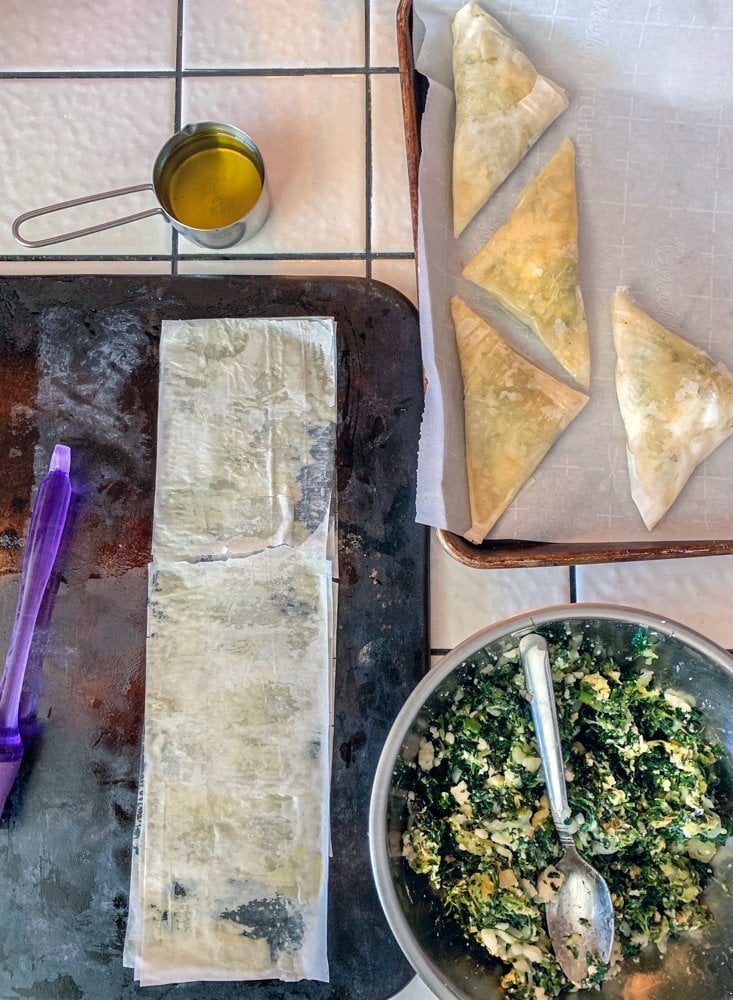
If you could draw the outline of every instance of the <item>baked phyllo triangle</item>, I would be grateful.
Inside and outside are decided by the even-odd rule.
[[[456,120],[453,157],[453,201],[454,235],[458,236],[552,122],[568,105],[567,96],[561,88],[541,75],[499,24],[476,3],[470,2],[459,10],[453,20],[453,68],[456,105]]]
[[[616,386],[619,405],[625,428],[631,493],[647,528],[652,530],[669,509],[698,465],[733,433],[733,377],[723,364],[716,363],[703,351],[657,323],[631,301],[625,288],[618,288],[612,300],[613,337],[617,357]]]
[[[564,385],[514,351],[499,333],[477,315],[460,298],[454,297],[451,304],[464,390],[466,461],[472,527],[464,535],[471,542],[480,543],[516,496],[560,435],[588,401],[585,395]]]
[[[512,215],[463,270],[463,276],[476,283],[511,313],[531,328],[574,379],[586,388],[589,384],[590,362],[588,331],[578,275],[578,223],[573,143],[566,139],[549,162],[524,190]]]

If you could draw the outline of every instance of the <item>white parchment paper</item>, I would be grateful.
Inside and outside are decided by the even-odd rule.
[[[728,538],[733,534],[733,437],[699,467],[666,517],[648,533],[630,496],[624,433],[615,393],[610,298],[617,285],[628,285],[638,305],[656,319],[733,369],[733,84],[731,80],[733,5],[676,0],[555,0],[482,0],[482,6],[504,26],[540,71],[567,90],[570,104],[456,241],[451,234],[451,162],[454,122],[451,21],[460,1],[416,0],[414,40],[417,68],[431,80],[423,123],[420,186],[419,288],[423,354],[428,384],[418,466],[418,521],[463,534],[469,524],[463,433],[462,385],[449,308],[450,295],[459,295],[528,358],[570,385],[569,377],[533,334],[460,274],[463,267],[511,213],[522,190],[568,136],[575,143],[580,226],[580,274],[591,339],[591,401],[563,435],[488,537],[570,542]]]

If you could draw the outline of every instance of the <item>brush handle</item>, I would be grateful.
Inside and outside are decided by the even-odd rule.
[[[25,670],[39,610],[59,547],[71,497],[71,486],[69,478],[70,452],[65,445],[57,445],[52,456],[49,471],[40,484],[32,514],[22,567],[19,595],[0,692],[0,741],[4,732],[17,730],[19,705]],[[7,747],[9,751],[9,738],[6,734]]]

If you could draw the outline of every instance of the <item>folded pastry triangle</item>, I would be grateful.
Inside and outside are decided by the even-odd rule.
[[[466,460],[472,526],[464,535],[471,542],[480,543],[522,488],[556,440],[588,401],[585,395],[564,385],[516,353],[494,328],[485,322],[455,296],[451,303],[464,389]]]
[[[588,331],[578,274],[578,223],[574,165],[574,149],[572,141],[565,139],[549,162],[524,190],[512,215],[463,270],[463,276],[476,283],[511,313],[531,328],[574,379],[586,388],[589,384],[590,364]]]
[[[616,372],[616,389],[627,440],[627,454],[631,493],[647,528],[653,529],[670,508],[697,466],[733,433],[733,377],[723,364],[714,362],[706,353],[657,323],[633,303],[624,288],[618,288],[612,300],[613,337],[617,357]]]
[[[456,107],[456,120],[453,156],[453,201],[454,235],[458,236],[552,122],[568,105],[567,95],[561,88],[541,75],[499,24],[476,3],[470,2],[459,10],[453,20],[453,66]]]

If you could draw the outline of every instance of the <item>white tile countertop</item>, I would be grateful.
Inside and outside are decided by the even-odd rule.
[[[58,1],[3,0],[0,36],[0,160],[4,166],[0,210],[0,269],[4,274],[81,273],[325,274],[373,277],[394,286],[415,301],[415,275],[394,26],[395,0],[279,0],[82,0],[72,5]],[[203,250],[178,237],[160,217],[34,252],[15,243],[10,226],[16,215],[45,204],[147,181],[158,149],[183,123],[215,119],[236,124],[255,137],[268,166],[273,208],[267,224],[253,240],[223,255]],[[692,625],[726,647],[733,647],[733,557],[494,571],[467,569],[443,552],[433,538],[431,557],[431,648],[436,656],[498,618],[541,606],[572,601],[597,601],[640,607]],[[108,215],[111,204],[103,202],[63,218],[65,229],[90,225]],[[151,195],[129,197],[124,213],[150,208]],[[53,215],[27,234],[37,238],[62,219]],[[417,984],[404,991],[404,1000],[417,1000],[428,992]]]

